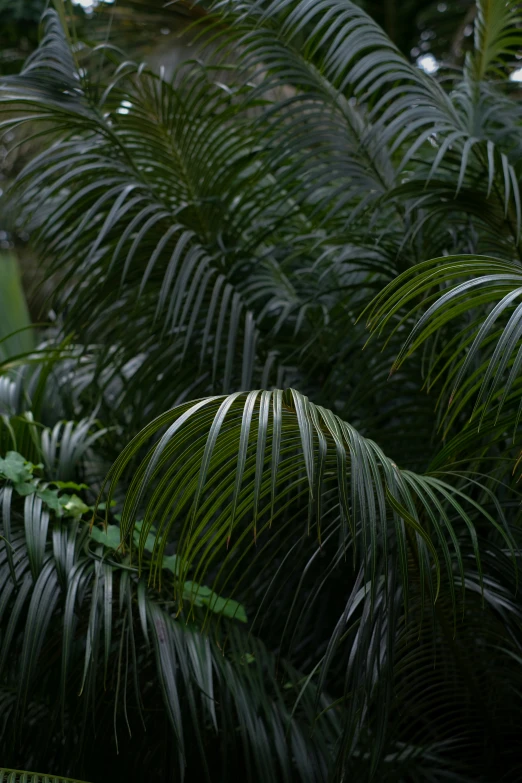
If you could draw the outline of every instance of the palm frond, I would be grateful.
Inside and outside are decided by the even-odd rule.
[[[41,774],[37,773],[3,768],[0,768],[0,779],[1,783],[20,783],[24,781],[27,783],[84,783],[86,782],[71,778],[58,777],[54,775]]]
[[[245,0],[211,3],[201,33],[204,61],[185,64],[170,78],[130,59],[109,43],[98,48],[78,39],[62,8],[44,14],[42,43],[20,74],[0,82],[2,125],[20,143],[39,146],[9,192],[17,226],[31,234],[51,291],[52,327],[38,327],[38,348],[8,356],[0,377],[0,734],[12,767],[30,765],[96,780],[94,744],[108,760],[104,775],[132,781],[144,778],[271,781],[510,779],[517,761],[501,751],[501,740],[515,748],[519,730],[521,619],[517,595],[519,494],[508,474],[515,458],[509,434],[518,427],[520,338],[521,113],[514,84],[505,79],[518,29],[518,4],[479,3],[475,50],[464,69],[429,76],[407,60],[373,20],[350,0]],[[361,350],[368,334],[356,319],[377,294],[369,313],[372,330],[391,329],[382,354]]]
[[[514,57],[519,50],[522,42],[520,27],[522,20],[519,3],[512,0],[477,0],[477,14],[474,25],[475,31],[475,50],[472,59],[473,76],[480,81],[489,75],[497,76],[502,74],[501,67],[506,56]]]
[[[14,254],[0,251],[0,308],[2,315],[0,322],[0,362],[4,362],[8,359],[20,354],[27,353],[34,347],[30,321],[20,279],[20,274],[17,260]]]
[[[478,97],[464,84],[450,97],[435,80],[409,64],[362,9],[342,0],[323,0],[309,8],[307,3],[215,6],[214,14],[230,23],[222,33],[222,49],[237,47],[237,64],[228,66],[227,86],[216,81],[214,66],[188,66],[171,83],[125,60],[103,82],[91,83],[88,74],[96,69],[96,52],[66,66],[76,86],[62,84],[61,53],[68,40],[51,12],[42,45],[20,77],[4,80],[5,110],[16,115],[6,125],[20,124],[20,110],[27,122],[50,121],[61,142],[32,161],[16,185],[23,217],[36,231],[41,253],[50,259],[49,270],[60,277],[55,304],[69,308],[66,328],[74,328],[84,342],[95,343],[117,318],[110,363],[121,375],[134,362],[118,406],[143,411],[134,427],[183,398],[189,385],[192,396],[249,387],[253,383],[297,383],[291,336],[300,333],[307,348],[329,333],[327,312],[345,303],[330,294],[356,273],[367,279],[376,266],[366,221],[391,239],[380,274],[393,276],[402,264],[426,258],[426,249],[414,250],[427,219],[442,227],[441,251],[446,243],[448,211],[461,225],[464,212],[484,223],[479,207],[470,200],[471,183],[481,179],[495,215],[490,236],[505,235],[508,248],[518,242],[521,218],[514,150],[497,124],[499,96]],[[409,171],[418,154],[424,159],[419,173],[440,177],[446,194],[430,207],[418,184],[415,204],[405,189],[418,183]],[[318,257],[325,260],[324,288],[316,289]],[[188,353],[199,356],[199,370],[194,374]],[[153,396],[147,405],[140,392],[146,385]],[[503,115],[516,104],[503,97]],[[156,323],[154,333],[144,334],[143,324]],[[311,277],[294,271],[305,262]],[[77,279],[64,273],[74,263]],[[338,173],[332,181],[332,159]],[[305,30],[308,44],[300,45]]]
[[[326,780],[332,749],[340,736],[336,714],[326,710],[325,717],[316,720],[315,702],[327,709],[328,701],[311,682],[302,688],[303,676],[285,661],[277,661],[261,641],[234,627],[234,621],[222,620],[225,625],[209,634],[201,631],[206,612],[194,607],[182,616],[167,595],[149,590],[127,558],[103,544],[103,536],[95,536],[80,516],[88,511],[84,503],[71,508],[70,493],[60,505],[72,519],[66,521],[57,514],[57,490],[42,489],[37,480],[30,495],[25,488],[33,467],[10,456],[2,488],[0,556],[0,626],[2,630],[2,654],[0,660],[0,692],[15,696],[4,707],[2,742],[12,747],[11,758],[21,758],[26,749],[25,729],[37,719],[42,731],[38,744],[32,734],[31,757],[36,760],[42,752],[58,766],[74,768],[74,758],[64,757],[61,739],[56,745],[55,724],[61,721],[70,742],[77,743],[76,730],[88,731],[88,714],[97,715],[98,728],[115,724],[117,741],[125,731],[138,732],[140,722],[152,727],[157,712],[169,718],[181,779],[187,769],[211,779],[203,749],[225,730],[230,754],[223,757],[225,775],[241,769],[247,780],[307,780]],[[57,684],[59,699],[46,696],[50,682]],[[54,482],[59,491],[70,492],[70,483]],[[301,691],[299,705],[292,705],[296,687]],[[107,692],[113,702],[106,716]],[[210,604],[214,611],[223,611],[215,602]],[[187,607],[193,597],[187,587]],[[314,723],[313,740],[307,735]],[[286,735],[292,720],[291,736]],[[152,719],[145,716],[152,709]]]
[[[445,343],[429,372],[436,378],[443,372],[450,405],[460,412],[459,404],[473,396],[475,400],[474,414],[484,417],[494,402],[498,418],[518,378],[521,357],[520,350],[521,325],[520,310],[517,300],[522,290],[520,266],[518,262],[491,258],[457,256],[452,258],[434,259],[403,275],[387,287],[376,299],[368,317],[371,329],[382,331],[403,307],[410,306],[408,317],[422,308],[424,312],[407,337],[394,365],[398,367],[408,356],[428,339],[456,319],[462,326],[457,338]],[[394,328],[402,330],[405,317]],[[513,424],[517,430],[518,414]],[[461,400],[457,401],[456,396],[459,391]]]
[[[435,602],[442,578],[453,592],[455,566],[464,580],[462,555],[455,525],[467,527],[479,573],[481,569],[473,517],[477,513],[498,533],[508,549],[513,546],[510,532],[459,487],[452,487],[441,475],[423,476],[399,469],[378,447],[332,413],[293,390],[277,390],[210,398],[179,406],[155,420],[128,445],[109,472],[109,500],[130,461],[155,433],[163,433],[134,472],[124,503],[121,523],[124,540],[130,540],[137,514],[145,514],[138,545],[139,565],[143,565],[144,546],[153,524],[157,530],[150,566],[153,579],[161,579],[161,561],[168,542],[176,541],[181,580],[193,569],[197,581],[215,573],[217,591],[225,591],[238,580],[237,565],[242,562],[240,583],[248,576],[247,559],[256,546],[267,545],[274,536],[281,547],[315,535],[321,548],[326,532],[337,537],[338,554],[351,552],[354,567],[362,568],[374,591],[392,568],[395,578],[403,582],[406,602],[408,591],[408,556],[412,546],[417,553],[421,580],[431,603]]]

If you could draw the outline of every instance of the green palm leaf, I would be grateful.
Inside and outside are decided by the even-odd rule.
[[[4,362],[9,359],[20,354],[29,353],[34,346],[33,336],[30,329],[31,324],[21,284],[17,259],[14,254],[0,251],[0,311],[2,315],[0,319],[0,362]]]
[[[498,75],[504,56],[514,56],[518,51],[522,42],[520,31],[521,16],[518,2],[498,0],[480,0],[477,4],[477,17],[475,23],[475,51],[472,61],[472,65],[475,78],[482,79],[489,74]]]
[[[54,721],[77,714],[81,726],[92,713],[102,727],[107,720],[104,704],[108,692],[112,701],[109,722],[118,743],[127,730],[136,732],[140,723],[151,726],[147,708],[168,718],[175,744],[179,774],[182,779],[194,745],[201,751],[201,774],[211,777],[204,758],[204,746],[227,727],[242,726],[241,740],[236,747],[234,729],[229,737],[236,757],[231,766],[246,764],[249,780],[295,780],[295,769],[289,754],[295,756],[299,779],[311,781],[324,778],[339,732],[337,715],[328,711],[328,698],[311,682],[302,687],[303,676],[284,660],[277,661],[262,642],[234,626],[237,621],[225,619],[238,611],[227,611],[227,602],[217,595],[205,603],[206,593],[193,582],[187,583],[185,601],[189,609],[199,595],[204,599],[181,617],[182,606],[173,606],[169,596],[149,590],[131,563],[83,522],[80,516],[88,510],[84,503],[77,513],[62,503],[71,518],[65,520],[56,513],[53,493],[40,490],[39,479],[30,478],[34,467],[12,457],[9,465],[0,463],[8,479],[3,479],[0,494],[1,537],[0,542],[0,626],[2,630],[2,653],[0,657],[0,694],[7,719],[3,734],[15,747],[26,742],[24,734],[37,712],[46,717],[47,728],[37,743],[32,736],[31,751],[35,759],[52,739]],[[219,613],[225,626],[205,635],[202,631],[206,608]],[[33,480],[33,492],[29,495],[19,480],[13,484],[9,476]],[[49,701],[44,694],[49,680],[57,685],[56,699]],[[325,717],[316,720],[315,702],[325,710]],[[63,726],[72,740],[75,728],[74,721]],[[60,491],[71,492],[70,483],[56,482]],[[12,472],[18,463],[26,468],[23,476]],[[315,740],[305,739],[313,723]],[[292,719],[292,738],[285,734]],[[299,705],[292,704],[299,689]]]
[[[145,512],[138,548],[141,565],[146,537],[153,524],[158,528],[152,561],[160,564],[167,542],[175,538],[182,580],[194,564],[199,581],[239,549],[242,561],[259,537],[316,535],[320,544],[326,525],[333,523],[338,530],[340,551],[352,551],[354,562],[361,561],[374,583],[381,577],[382,557],[388,558],[388,546],[407,589],[408,578],[407,553],[415,540],[422,580],[426,579],[432,601],[436,599],[441,579],[438,546],[442,554],[449,584],[453,584],[453,556],[463,577],[462,558],[451,515],[445,509],[446,503],[468,529],[479,571],[481,563],[471,516],[478,511],[505,537],[501,525],[462,492],[436,476],[422,476],[400,469],[372,442],[362,437],[354,428],[294,390],[212,397],[178,407],[156,419],[129,444],[109,472],[109,500],[130,461],[156,432],[164,432],[135,472],[126,495],[121,522],[124,539],[131,535],[137,513]],[[224,590],[235,571],[221,565],[216,589]],[[284,522],[289,500],[302,510],[290,527]],[[446,538],[451,540],[455,555],[451,555]],[[461,501],[471,503],[467,512]],[[157,564],[153,573],[162,576]]]
[[[97,54],[64,58],[69,45],[56,16],[49,11],[45,38],[21,77],[4,80],[5,110],[16,115],[6,126],[20,125],[19,109],[29,122],[50,121],[63,142],[39,156],[21,176],[16,187],[26,221],[37,224],[41,252],[53,260],[50,270],[61,273],[63,282],[55,303],[68,303],[69,323],[88,342],[107,332],[111,319],[118,319],[111,364],[118,358],[120,372],[140,355],[141,367],[122,392],[133,400],[147,384],[156,398],[142,413],[148,418],[182,398],[188,385],[196,395],[249,387],[256,377],[264,385],[291,381],[294,362],[288,334],[299,333],[312,344],[326,328],[332,290],[343,284],[329,263],[323,291],[293,274],[297,258],[313,267],[317,256],[342,259],[348,239],[354,246],[355,268],[365,274],[376,265],[367,260],[369,243],[356,226],[370,211],[390,219],[411,211],[412,219],[398,219],[398,247],[404,234],[414,243],[426,220],[442,220],[460,210],[482,216],[469,197],[470,183],[482,179],[495,216],[491,236],[507,229],[513,243],[519,240],[521,218],[515,152],[506,141],[507,130],[491,119],[516,110],[505,96],[475,96],[469,84],[457,85],[454,100],[433,80],[409,64],[366,13],[343,0],[323,0],[313,5],[270,3],[262,10],[252,2],[213,9],[230,24],[221,31],[224,52],[232,44],[241,56],[230,70],[226,88],[214,81],[214,68],[189,66],[171,83],[127,61],[99,84],[90,84],[89,71],[97,72]],[[420,154],[428,178],[441,177],[448,194],[424,216],[424,179],[411,178],[410,167]],[[199,371],[192,373],[188,353],[199,355]],[[62,275],[73,264],[78,272],[76,282]],[[416,204],[403,200],[417,183]],[[144,334],[143,323],[157,323],[154,334]],[[291,90],[288,98],[273,98],[281,89]],[[474,132],[469,134],[467,117],[473,115]],[[177,386],[160,381],[176,376]],[[322,227],[311,243],[315,224]],[[307,47],[299,45],[306,29]]]
[[[449,402],[459,412],[461,405],[460,400],[475,396],[475,412],[484,418],[494,401],[498,418],[518,379],[520,363],[521,309],[517,302],[522,292],[522,279],[519,262],[469,256],[429,261],[414,271],[406,273],[391,284],[376,298],[369,316],[369,322],[372,329],[381,331],[403,307],[410,306],[409,316],[430,304],[413,328],[396,360],[394,367],[399,367],[405,358],[432,336],[456,319],[465,326],[458,339],[446,344],[434,363],[431,372],[436,379],[442,372],[445,377],[445,387],[450,391]],[[460,392],[459,401],[455,396]]]
[[[30,772],[13,770],[2,768],[0,768],[0,780],[3,783],[27,783],[84,783],[84,782],[71,778],[59,777],[52,775],[46,775]]]
[[[509,476],[515,454],[508,435],[518,425],[520,328],[520,112],[515,85],[506,78],[519,33],[517,4],[478,3],[475,50],[464,69],[429,76],[410,63],[363,10],[348,0],[245,0],[211,4],[201,36],[203,62],[186,63],[171,78],[128,59],[111,44],[95,48],[69,31],[62,3],[44,16],[42,43],[21,74],[0,83],[3,128],[36,152],[9,190],[19,227],[30,233],[51,288],[52,321],[38,350],[10,358],[10,375],[0,376],[0,670],[1,740],[11,754],[5,762],[96,778],[92,747],[111,758],[106,775],[131,780],[144,776],[259,781],[510,779],[518,767],[501,742],[516,747],[521,646],[517,584],[519,496]],[[370,302],[370,326],[389,333],[382,355],[363,347],[367,334],[357,318]]]

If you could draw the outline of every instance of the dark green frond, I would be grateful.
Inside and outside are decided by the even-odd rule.
[[[16,286],[0,289],[0,736],[4,765],[49,770],[88,780],[188,780],[305,783],[514,780],[519,773],[522,619],[519,603],[520,492],[517,486],[522,354],[521,204],[522,115],[516,69],[520,34],[519,3],[464,1],[446,15],[463,25],[449,42],[451,63],[402,54],[392,19],[407,18],[413,4],[386,3],[386,34],[363,6],[347,0],[220,0],[200,4],[190,61],[158,67],[178,31],[173,22],[190,9],[122,1],[88,15],[59,1],[43,15],[41,43],[19,74],[0,79],[2,205],[10,221],[5,247],[16,246],[35,324],[30,327],[11,260],[2,266]],[[169,33],[147,66],[121,50],[122,32],[140,29],[148,44],[151,16]],[[418,4],[423,52],[443,50],[431,37],[448,4]],[[371,342],[360,313],[369,314]]]
[[[381,331],[406,306],[410,311],[395,327],[396,331],[404,328],[404,322],[421,308],[425,310],[413,328],[395,362],[395,369],[429,338],[456,319],[461,330],[456,339],[446,343],[432,363],[427,381],[428,385],[443,372],[450,405],[454,410],[472,395],[475,403],[474,413],[484,418],[492,404],[496,403],[496,415],[500,414],[518,378],[521,360],[520,339],[522,334],[521,307],[516,301],[522,293],[522,277],[520,263],[513,261],[468,256],[432,260],[403,275],[391,284],[376,298],[369,316],[370,328]],[[514,423],[516,430],[518,417]]]
[[[38,773],[0,768],[0,779],[1,783],[29,783],[84,783],[86,782],[71,778],[57,777],[53,775],[39,774]]]

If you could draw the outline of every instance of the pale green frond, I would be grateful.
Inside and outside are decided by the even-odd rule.
[[[0,768],[0,779],[1,783],[85,783],[85,781],[81,781],[77,779],[60,777],[50,774],[44,774],[17,770],[13,770],[4,768]]]
[[[501,411],[519,374],[522,307],[517,302],[522,293],[522,274],[519,262],[489,258],[457,256],[453,258],[435,259],[405,273],[384,289],[375,300],[369,313],[369,328],[382,332],[388,323],[408,307],[408,312],[394,329],[404,328],[404,321],[420,310],[424,311],[411,330],[394,364],[395,369],[428,339],[444,329],[456,319],[462,328],[461,339],[445,345],[437,358],[434,373],[442,364],[449,379],[449,405],[453,403],[456,393],[466,391],[464,378],[472,373],[474,383],[469,392],[475,399],[475,411],[484,417],[493,403],[497,403],[497,416]],[[474,320],[469,320],[476,311]]]
[[[474,78],[481,80],[488,76],[495,76],[502,75],[502,67],[504,57],[514,57],[520,50],[522,43],[522,34],[521,30],[522,18],[520,11],[520,4],[515,0],[477,0],[477,15],[474,23],[475,45],[475,50],[471,58],[471,71]]]

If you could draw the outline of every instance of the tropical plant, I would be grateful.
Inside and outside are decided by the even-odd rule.
[[[21,771],[0,768],[0,779],[1,783],[83,783],[80,781],[67,778],[59,777]]]
[[[46,12],[42,42],[20,75],[3,79],[0,94],[5,129],[44,135],[49,141],[19,176],[9,195],[20,225],[29,232],[52,285],[52,326],[40,331],[41,345],[26,356],[7,354],[2,387],[0,593],[2,737],[6,764],[106,780],[206,776],[209,780],[294,781],[505,781],[518,779],[516,748],[521,725],[522,614],[517,595],[521,503],[513,475],[520,415],[521,315],[521,115],[511,74],[522,37],[518,2],[477,1],[474,48],[463,66],[436,78],[411,65],[373,20],[350,0],[220,0],[212,6],[202,39],[208,58],[184,64],[171,80],[127,59],[112,46],[90,48],[76,38],[63,13]]]

